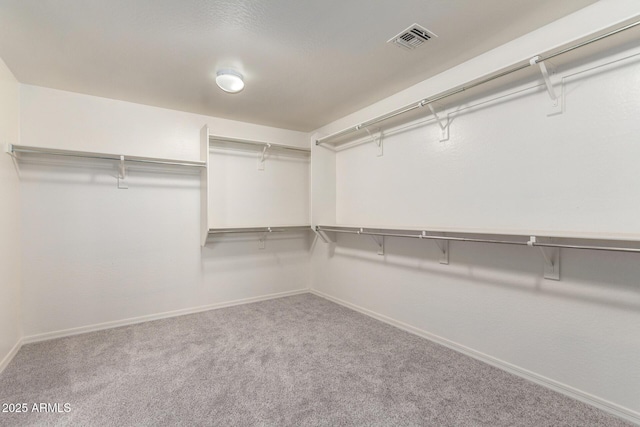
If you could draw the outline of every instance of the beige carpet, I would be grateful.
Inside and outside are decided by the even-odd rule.
[[[306,294],[54,340],[24,346],[0,377],[0,403],[28,403],[30,412],[17,414],[0,413],[0,426],[37,425],[129,426],[134,425],[306,426],[598,426],[619,426],[627,424],[601,411],[460,354],[310,294]],[[58,403],[62,412],[67,402],[71,412],[47,413],[31,412],[33,403]]]

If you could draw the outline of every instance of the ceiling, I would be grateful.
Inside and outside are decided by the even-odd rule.
[[[310,131],[595,2],[597,0],[321,0],[4,0],[0,0],[0,56],[20,82],[121,100],[302,131]],[[422,25],[438,36],[417,49],[408,52],[386,41],[414,23]],[[246,88],[238,94],[226,94],[215,86],[216,69],[234,68],[245,76]]]

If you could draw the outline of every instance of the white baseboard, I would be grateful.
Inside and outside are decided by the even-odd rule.
[[[308,292],[323,298],[359,312],[408,332],[442,345],[451,349],[518,376],[603,410],[616,416],[636,424],[640,425],[640,413],[559,382],[470,348],[381,314],[313,289]]]
[[[91,332],[108,329],[161,319],[174,317],[228,307],[246,304],[301,294],[308,293],[310,289],[299,289],[301,290],[290,291],[224,302],[178,310],[148,315],[91,325],[27,336],[22,338],[22,344],[27,344]]]
[[[12,348],[6,356],[0,362],[0,375],[4,370],[9,364],[18,352],[20,349],[22,345],[22,340],[18,339],[14,346]]]

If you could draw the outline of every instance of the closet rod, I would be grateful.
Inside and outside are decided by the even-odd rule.
[[[206,167],[206,163],[201,161],[174,160],[135,156],[123,156],[118,155],[101,153],[54,149],[27,146],[23,146],[10,144],[7,151],[11,154],[16,153],[41,154],[68,157],[120,161],[122,156],[123,157],[125,162],[129,162],[177,166],[198,167]]]
[[[640,20],[616,29],[601,35],[571,46],[552,54],[534,56],[535,60],[508,69],[499,73],[480,80],[474,83],[467,84],[442,93],[431,98],[426,98],[416,103],[408,105],[402,108],[374,118],[351,127],[317,139],[314,144],[319,145],[331,139],[339,137],[355,132],[359,130],[424,106],[489,82],[529,67],[596,42],[640,25]]]
[[[298,230],[311,230],[311,226],[308,225],[304,226],[285,226],[263,227],[250,227],[228,228],[215,228],[209,229],[208,234],[222,234],[245,233],[261,233],[282,232]]]
[[[286,145],[274,143],[255,141],[224,137],[220,136],[210,136],[208,141],[215,141],[225,143],[236,143],[256,146],[263,147],[289,150],[301,152],[310,153],[310,149],[308,148],[297,147]]]
[[[606,251],[636,253],[640,253],[640,248],[635,248],[613,247],[584,245],[560,244],[531,241],[515,241],[457,237],[444,236],[421,234],[405,234],[384,232],[368,231],[365,227],[358,230],[350,230],[340,229],[322,226],[316,226],[316,231],[321,232],[331,232],[380,236],[397,237],[421,239],[434,240],[471,242],[500,244],[525,246],[578,249]],[[455,232],[457,234],[463,234],[465,233]],[[396,230],[400,232],[406,230]],[[470,233],[474,235],[480,233]],[[588,239],[592,241],[597,239]],[[546,236],[537,236],[540,237],[548,237]]]
[[[528,246],[527,242],[509,241],[486,239],[452,237],[421,234],[405,234],[382,232],[377,232],[353,230],[335,229],[329,228],[322,226],[317,226],[316,231],[333,232],[355,234],[380,236],[409,238],[435,240],[454,241],[460,241],[501,244],[520,245]]]

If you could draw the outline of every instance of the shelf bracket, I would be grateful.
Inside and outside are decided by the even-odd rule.
[[[375,133],[372,134],[367,127],[364,127],[364,129],[368,134],[371,139],[375,144],[377,148],[377,156],[379,157],[383,156],[383,146],[382,133],[380,129],[376,130]],[[355,129],[361,129],[362,127],[361,125],[357,125]]]
[[[326,243],[336,243],[336,237],[334,232],[327,232],[319,230],[317,226],[314,228],[314,232]]]
[[[266,155],[268,151],[271,147],[271,143],[267,143],[264,147],[261,153],[259,153],[258,157],[257,170],[264,170],[264,166]]]
[[[14,148],[13,144],[9,143],[7,143],[5,148],[5,152],[10,156],[15,169],[18,176],[20,177],[20,172],[17,155],[14,150]]]
[[[449,127],[450,123],[449,118],[447,113],[446,120],[442,119],[436,112],[431,102],[425,105],[427,105],[437,122],[440,128],[440,142],[447,141],[449,138]],[[422,106],[425,101],[421,102]]]
[[[447,240],[434,240],[434,242],[438,248],[440,250],[441,254],[439,261],[440,264],[449,264],[449,241]],[[421,239],[425,237],[426,235],[426,231],[422,231],[421,235],[420,236]]]
[[[119,189],[128,189],[128,184],[126,181],[126,179],[125,156],[121,154],[119,162],[118,183],[117,185]]]
[[[269,232],[270,234],[272,231],[271,227],[268,227],[266,233],[265,231],[259,239],[258,249],[265,249],[266,245],[266,238]]]
[[[378,246],[378,250],[377,254],[382,256],[385,255],[385,237],[381,236],[369,235],[376,244]],[[358,233],[360,233],[359,234],[364,232],[364,228],[361,228]]]
[[[548,115],[553,115],[557,114],[562,113],[562,105],[561,101],[563,88],[561,83],[560,86],[560,94],[557,94],[553,83],[552,83],[549,71],[544,61],[541,61],[539,56],[535,56],[529,61],[532,66],[537,64],[539,66],[546,88],[548,94],[551,101],[551,107]],[[550,65],[551,74],[555,74],[555,69]]]
[[[544,278],[551,280],[560,280],[560,252],[559,248],[550,248],[538,246],[542,255],[544,263]],[[530,236],[530,240],[526,243],[532,247],[536,246],[537,241],[536,236]]]
[[[327,236],[323,233],[317,230],[317,228],[313,228],[314,233],[326,244],[328,244],[330,241]]]

